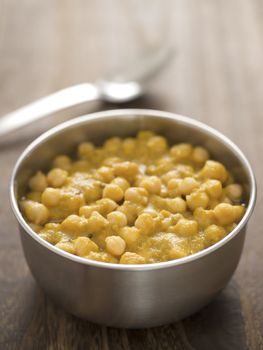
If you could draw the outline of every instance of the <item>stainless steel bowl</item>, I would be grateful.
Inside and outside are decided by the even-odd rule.
[[[256,197],[256,187],[255,178],[249,163],[239,148],[223,135],[215,130],[195,120],[170,113],[151,110],[129,109],[103,112],[86,115],[62,124],[48,131],[31,143],[17,161],[11,180],[10,191],[12,208],[19,224],[22,244],[27,262],[36,280],[55,301],[71,313],[96,323],[117,327],[138,328],[162,325],[181,319],[197,311],[213,299],[228,282],[237,266],[242,251],[248,219],[252,213]],[[24,219],[19,209],[17,200],[25,191],[29,177],[39,168],[45,169],[53,157],[59,153],[70,153],[79,142],[87,139],[99,145],[106,137],[119,136],[123,137],[133,135],[140,129],[149,129],[160,133],[165,136],[173,143],[183,141],[204,145],[211,152],[212,156],[225,164],[245,187],[246,214],[234,230],[223,239],[214,245],[193,255],[173,261],[144,265],[120,265],[86,260],[58,249],[40,238],[29,226]]]

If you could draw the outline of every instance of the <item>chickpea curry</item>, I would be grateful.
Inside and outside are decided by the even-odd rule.
[[[187,142],[169,146],[165,138],[150,131],[140,131],[135,138],[130,137],[123,139],[116,137],[108,138],[101,147],[95,147],[91,142],[83,142],[78,147],[76,160],[66,155],[57,155],[47,175],[39,171],[30,178],[27,193],[20,201],[21,210],[33,230],[43,239],[65,251],[88,259],[112,263],[131,264],[140,264],[161,262],[181,258],[197,252],[216,243],[233,230],[244,214],[245,206],[242,202],[243,190],[222,163],[210,159],[208,151],[200,146],[193,146]]]

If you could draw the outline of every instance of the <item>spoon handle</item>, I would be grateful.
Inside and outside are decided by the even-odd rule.
[[[47,96],[23,107],[15,111],[0,118],[0,137],[5,135],[22,127],[49,115],[51,114],[82,103],[98,99],[100,95],[98,89],[95,85],[87,83],[83,83],[58,91],[53,94]]]

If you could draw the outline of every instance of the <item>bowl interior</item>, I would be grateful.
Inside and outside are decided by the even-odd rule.
[[[221,134],[207,126],[191,119],[163,112],[144,110],[117,110],[119,111],[102,112],[81,117],[62,124],[52,129],[41,136],[28,147],[19,159],[14,175],[15,179],[14,183],[15,187],[16,198],[20,198],[26,191],[29,178],[36,170],[47,170],[53,158],[59,154],[69,154],[73,155],[76,150],[76,146],[82,141],[87,140],[99,145],[107,138],[113,136],[125,137],[129,136],[133,136],[140,130],[152,130],[166,137],[171,144],[182,142],[189,142],[194,145],[201,145],[207,148],[211,154],[212,158],[220,161],[226,165],[229,170],[233,173],[237,181],[243,184],[245,191],[245,202],[248,206],[252,184],[252,181],[247,162],[238,148],[230,141]]]

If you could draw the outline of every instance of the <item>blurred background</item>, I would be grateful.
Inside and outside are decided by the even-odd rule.
[[[2,0],[0,4],[0,54],[0,102],[1,114],[4,114],[38,98],[64,87],[82,82],[93,81],[110,73],[127,62],[141,56],[149,49],[168,43],[174,45],[176,53],[173,61],[151,85],[149,92],[155,98],[145,101],[145,107],[160,108],[194,116],[205,121],[213,120],[216,127],[221,126],[225,129],[228,123],[245,123],[244,118],[248,120],[252,113],[258,114],[249,107],[260,103],[263,84],[258,77],[262,76],[262,30],[261,16],[263,7],[260,0],[223,0],[219,2],[214,0],[142,0],[76,0],[72,1],[66,0],[22,0]],[[96,107],[88,105],[85,111],[93,111]]]
[[[193,117],[215,127],[235,141],[250,159],[256,173],[260,189],[263,176],[263,168],[260,155],[263,150],[263,124],[262,119],[263,97],[263,0],[44,0],[0,0],[0,117],[34,100],[68,86],[84,82],[92,82],[141,57],[150,50],[157,50],[159,46],[172,45],[175,50],[175,57],[150,85],[146,96],[136,101],[121,106],[97,102],[89,103],[74,110],[61,113],[29,126],[0,141],[0,218],[1,222],[0,271],[0,349],[31,349],[33,338],[37,349],[70,349],[76,338],[83,339],[78,348],[101,349],[174,349],[190,349],[263,349],[263,308],[262,299],[263,287],[262,238],[260,212],[263,198],[260,191],[255,215],[249,226],[249,233],[241,262],[233,280],[217,301],[198,314],[180,323],[153,331],[128,332],[104,329],[75,319],[53,305],[36,286],[26,265],[21,250],[15,222],[8,204],[8,185],[11,172],[18,155],[40,133],[59,122],[80,114],[111,108],[134,107],[161,109]],[[55,329],[50,328],[49,322],[55,324]],[[67,331],[72,331],[73,337]]]

